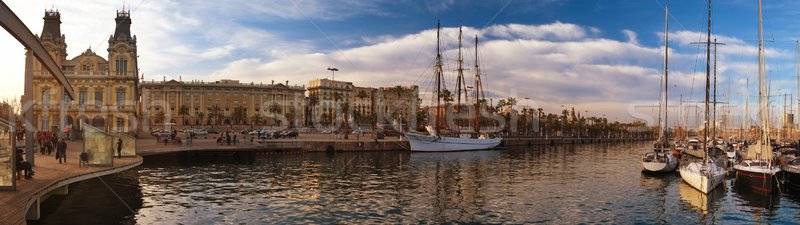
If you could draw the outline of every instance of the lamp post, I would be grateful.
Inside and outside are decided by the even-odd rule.
[[[330,123],[331,127],[331,134],[334,134],[335,118],[336,104],[335,91],[336,93],[335,78],[335,72],[339,71],[338,68],[333,68],[329,67],[326,69],[332,72],[331,86],[332,90],[331,95],[333,102],[331,110],[331,119]]]

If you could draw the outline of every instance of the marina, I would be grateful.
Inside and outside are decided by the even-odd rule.
[[[683,182],[677,173],[651,175],[643,172],[636,160],[650,146],[648,142],[522,147],[510,148],[506,150],[446,153],[374,152],[348,152],[332,155],[323,152],[273,157],[262,157],[251,163],[224,159],[182,160],[176,155],[146,156],[144,164],[130,171],[102,177],[123,198],[121,202],[105,189],[97,178],[72,185],[71,195],[54,197],[43,205],[43,219],[30,224],[87,223],[151,224],[156,223],[357,223],[535,223],[558,224],[597,223],[631,224],[636,223],[708,224],[777,223],[794,223],[800,214],[800,199],[794,191],[766,196],[751,192],[735,182],[735,177],[727,176],[720,186],[705,195]],[[100,205],[78,199],[104,199]]]

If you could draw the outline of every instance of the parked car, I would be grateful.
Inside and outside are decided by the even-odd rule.
[[[298,136],[298,132],[295,130],[285,130],[280,133],[278,137],[281,138],[297,138]]]
[[[207,135],[208,133],[207,131],[203,130],[196,130],[198,129],[190,131],[195,135]]]
[[[221,132],[215,129],[207,129],[207,131],[206,129],[207,133],[212,134],[218,134]]]

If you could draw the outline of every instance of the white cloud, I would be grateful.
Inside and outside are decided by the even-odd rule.
[[[637,35],[634,31],[626,29],[625,29],[621,31],[623,32],[622,33],[628,38],[628,42],[632,44],[639,44],[637,37]]]

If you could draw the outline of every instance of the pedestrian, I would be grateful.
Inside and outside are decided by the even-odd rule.
[[[119,138],[117,144],[118,159],[119,158],[121,158],[121,155],[123,142],[121,138]]]
[[[231,137],[229,132],[226,132],[225,135],[225,137],[227,145],[230,145],[231,143]]]
[[[59,141],[57,148],[58,154],[60,155],[59,162],[60,163],[61,163],[63,159],[63,163],[67,163],[66,161],[67,155],[66,157],[67,144],[66,142],[62,137]]]
[[[238,141],[237,136],[239,135],[235,134],[234,133],[233,140],[233,144],[236,145],[238,144]]]

